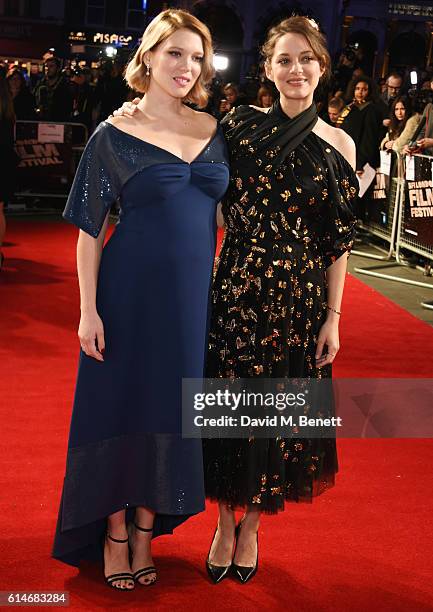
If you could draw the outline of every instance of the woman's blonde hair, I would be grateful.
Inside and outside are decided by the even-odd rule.
[[[325,70],[320,80],[323,81],[329,79],[331,71],[331,59],[327,48],[325,36],[320,32],[316,23],[312,20],[303,16],[294,16],[285,19],[269,30],[266,40],[261,50],[266,62],[270,63],[278,40],[287,33],[296,33],[305,37],[319,62],[320,67]]]
[[[193,103],[202,108],[206,106],[209,95],[207,87],[214,75],[212,38],[208,27],[191,14],[186,11],[178,9],[167,9],[153,19],[144,32],[140,46],[126,68],[125,78],[130,88],[138,92],[144,93],[148,90],[151,77],[146,75],[146,68],[144,57],[146,53],[154,50],[162,42],[179,29],[185,28],[199,35],[203,44],[204,54],[201,73],[195,84],[189,93],[184,99],[184,101]]]

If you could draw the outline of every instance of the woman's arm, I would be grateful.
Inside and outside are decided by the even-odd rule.
[[[220,228],[224,227],[225,223],[224,217],[222,211],[222,205],[220,201],[217,206],[216,221],[217,219],[217,226]]]
[[[316,352],[316,366],[322,367],[333,362],[340,348],[339,337],[339,323],[343,293],[347,270],[347,263],[350,252],[346,251],[327,268],[327,317],[319,332],[318,342]],[[333,145],[336,149],[340,151],[354,169],[356,168],[356,149],[353,141],[345,132],[341,131]],[[324,354],[323,350],[326,344],[327,350]]]
[[[80,293],[80,303],[81,315],[78,333],[81,346],[85,354],[99,361],[103,361],[103,352],[105,348],[104,331],[103,325],[96,308],[97,281],[103,245],[108,224],[108,214],[107,214],[101,230],[96,239],[80,229],[77,245],[77,265]]]

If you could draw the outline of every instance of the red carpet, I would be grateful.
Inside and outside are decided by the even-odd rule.
[[[167,610],[247,610],[284,608],[290,611],[422,611],[433,610],[432,558],[433,444],[430,440],[340,440],[340,470],[336,487],[310,505],[291,505],[277,517],[264,517],[260,532],[260,568],[256,578],[246,586],[227,580],[217,587],[208,583],[203,566],[215,524],[215,507],[185,523],[174,535],[157,539],[154,544],[154,558],[159,570],[159,583],[150,589],[137,588],[134,593],[117,593],[102,584],[100,569],[87,566],[81,572],[49,559],[63,473],[77,355],[78,292],[75,271],[75,228],[62,223],[12,221],[8,228],[5,269],[0,273],[0,414],[2,429],[0,487],[1,544],[0,555],[0,590],[68,590],[73,610],[138,609]],[[349,277],[343,306],[342,347],[335,370],[338,376],[387,377],[433,377],[433,330],[356,279]]]

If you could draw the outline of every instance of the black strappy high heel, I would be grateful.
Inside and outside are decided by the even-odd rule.
[[[130,591],[134,589],[134,578],[132,572],[124,572],[112,574],[108,576],[105,576],[105,567],[104,570],[104,577],[107,584],[113,588],[117,590],[124,591]],[[109,539],[113,542],[120,544],[124,544],[129,542],[129,538],[123,539],[115,539],[107,532],[105,537]],[[114,584],[114,583],[123,580],[128,580],[133,582],[132,586],[128,587],[129,586],[123,587]]]
[[[141,585],[144,586],[150,586],[156,582],[157,576],[157,571],[155,566],[147,566],[147,567],[139,569],[133,573],[133,579]],[[138,582],[140,578],[147,575],[153,573],[155,574],[155,578],[143,583],[142,582]],[[153,528],[143,528],[134,523],[135,529],[142,532],[149,533],[153,531]]]

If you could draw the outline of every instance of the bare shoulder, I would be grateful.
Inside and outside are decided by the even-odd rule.
[[[193,114],[192,116],[193,120],[198,127],[200,132],[206,133],[210,136],[214,133],[217,128],[218,123],[217,119],[208,113],[201,111],[197,111],[193,109],[190,109]]]
[[[133,116],[124,115],[122,116],[111,116],[106,119],[105,122],[115,126],[120,129],[127,131],[135,126],[137,122],[136,114]]]
[[[356,148],[353,139],[342,129],[331,126],[321,119],[319,118],[314,131],[318,136],[327,142],[342,154],[354,168],[356,164]]]

